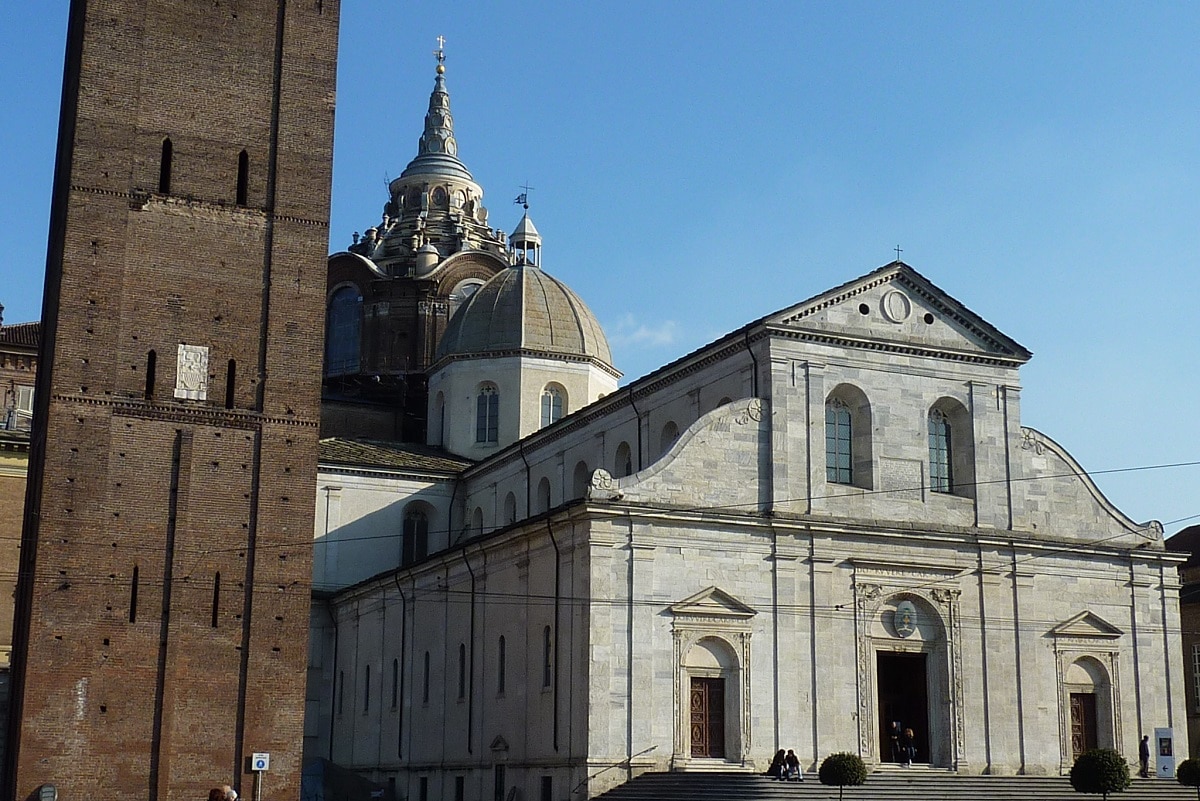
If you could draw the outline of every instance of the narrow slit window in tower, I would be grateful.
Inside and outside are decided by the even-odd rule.
[[[173,152],[173,146],[170,138],[164,138],[162,145],[158,191],[163,194],[169,194],[171,187]]]

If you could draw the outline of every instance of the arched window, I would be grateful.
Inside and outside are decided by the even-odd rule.
[[[326,374],[330,376],[344,375],[357,372],[360,364],[361,308],[362,299],[359,290],[352,286],[343,286],[335,291],[330,299],[327,312],[326,330],[327,334],[326,349]]]
[[[546,427],[558,421],[563,416],[564,410],[565,391],[560,386],[552,384],[546,386],[541,395],[541,427]]]
[[[506,496],[504,502],[504,521],[506,525],[515,523],[517,514],[516,509],[516,499],[514,493],[510,492]]]
[[[660,437],[659,448],[659,452],[660,456],[665,454],[676,441],[679,436],[679,430],[677,424],[673,421],[668,421],[663,427]]]
[[[428,555],[428,532],[429,528],[428,517],[424,510],[420,508],[411,508],[405,511],[403,526],[401,565],[407,565],[424,558]]]
[[[622,442],[617,446],[613,473],[615,477],[619,478],[628,476],[633,473],[633,469],[631,449],[627,442]]]
[[[955,398],[943,397],[932,405],[928,417],[928,429],[930,489],[934,492],[951,494],[967,497],[975,497],[975,470],[971,419],[966,407]]]
[[[543,633],[543,688],[548,688],[552,686],[553,663],[552,640],[551,626],[545,626]]]
[[[852,420],[849,408],[841,399],[833,398],[826,405],[826,452],[827,482],[843,484],[853,484]]]
[[[471,530],[470,534],[475,535],[481,534],[483,530],[483,512],[481,507],[476,507],[472,515]]]
[[[466,694],[467,674],[467,664],[465,644],[460,644],[458,651],[458,671],[457,698],[460,700],[464,699]]]
[[[573,476],[573,498],[583,498],[586,494],[590,479],[590,470],[585,462],[581,461],[575,465]]]
[[[537,513],[549,511],[551,504],[551,486],[548,478],[543,477],[538,484],[537,493]]]
[[[928,416],[928,432],[930,471],[930,489],[935,492],[951,493],[953,485],[951,426],[946,416],[940,409],[934,409]]]
[[[499,396],[496,386],[489,384],[485,384],[480,389],[477,397],[476,418],[476,443],[490,444],[498,442],[498,424]]]
[[[497,695],[501,696],[505,693],[506,679],[506,645],[505,636],[500,636],[498,643],[497,674]]]
[[[827,482],[835,484],[851,485],[870,490],[873,482],[872,428],[870,404],[862,390],[852,384],[840,384],[827,396],[825,422],[826,468]]]

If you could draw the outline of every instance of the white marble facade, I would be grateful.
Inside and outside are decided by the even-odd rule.
[[[748,326],[567,417],[438,485],[449,526],[444,548],[403,569],[379,551],[376,574],[339,581],[326,561],[321,581],[338,589],[315,602],[309,751],[396,786],[403,798],[501,798],[586,798],[645,769],[680,770],[719,764],[763,768],[777,748],[794,748],[809,769],[830,753],[849,749],[871,763],[892,760],[884,727],[893,718],[916,730],[919,761],[967,773],[1061,773],[1082,740],[1135,755],[1140,732],[1168,724],[1185,733],[1176,558],[1163,551],[1161,525],[1134,523],[1109,503],[1061,446],[1020,422],[1018,369],[1029,353],[906,266],[896,263]],[[827,480],[826,407],[832,404],[852,415],[853,479],[843,483]],[[929,418],[936,410],[951,430],[953,482],[939,488],[931,476]],[[412,488],[396,484],[390,519],[399,519]]]

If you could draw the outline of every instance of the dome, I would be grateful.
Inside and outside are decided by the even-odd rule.
[[[451,318],[438,348],[437,360],[447,357],[485,354],[520,350],[597,360],[612,371],[610,347],[598,321],[583,301],[565,284],[532,265],[520,264],[502,270],[476,291]]]

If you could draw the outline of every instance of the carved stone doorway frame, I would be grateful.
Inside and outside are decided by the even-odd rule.
[[[955,587],[929,587],[930,580],[948,578],[939,572],[935,575],[928,569],[914,568],[911,575],[902,575],[900,566],[890,566],[885,570],[864,570],[857,562],[854,580],[858,708],[859,756],[869,765],[879,764],[877,752],[880,726],[875,675],[878,651],[925,653],[944,661],[944,697],[950,708],[947,730],[939,733],[947,749],[939,766],[962,772],[968,767],[964,746],[965,733],[960,606],[961,590]],[[873,625],[880,622],[884,604],[904,599],[919,599],[937,614],[943,636],[940,641],[909,642],[898,637],[881,638],[872,633]],[[930,732],[931,750],[934,732]],[[931,694],[930,707],[936,694]]]
[[[674,659],[673,705],[675,712],[672,763],[673,769],[684,769],[696,759],[691,754],[690,717],[690,690],[692,677],[725,679],[725,763],[745,764],[751,750],[750,709],[750,659],[751,619],[758,612],[716,587],[711,587],[671,606]],[[714,645],[737,663],[719,668],[689,666],[689,654],[705,640],[712,640]]]

